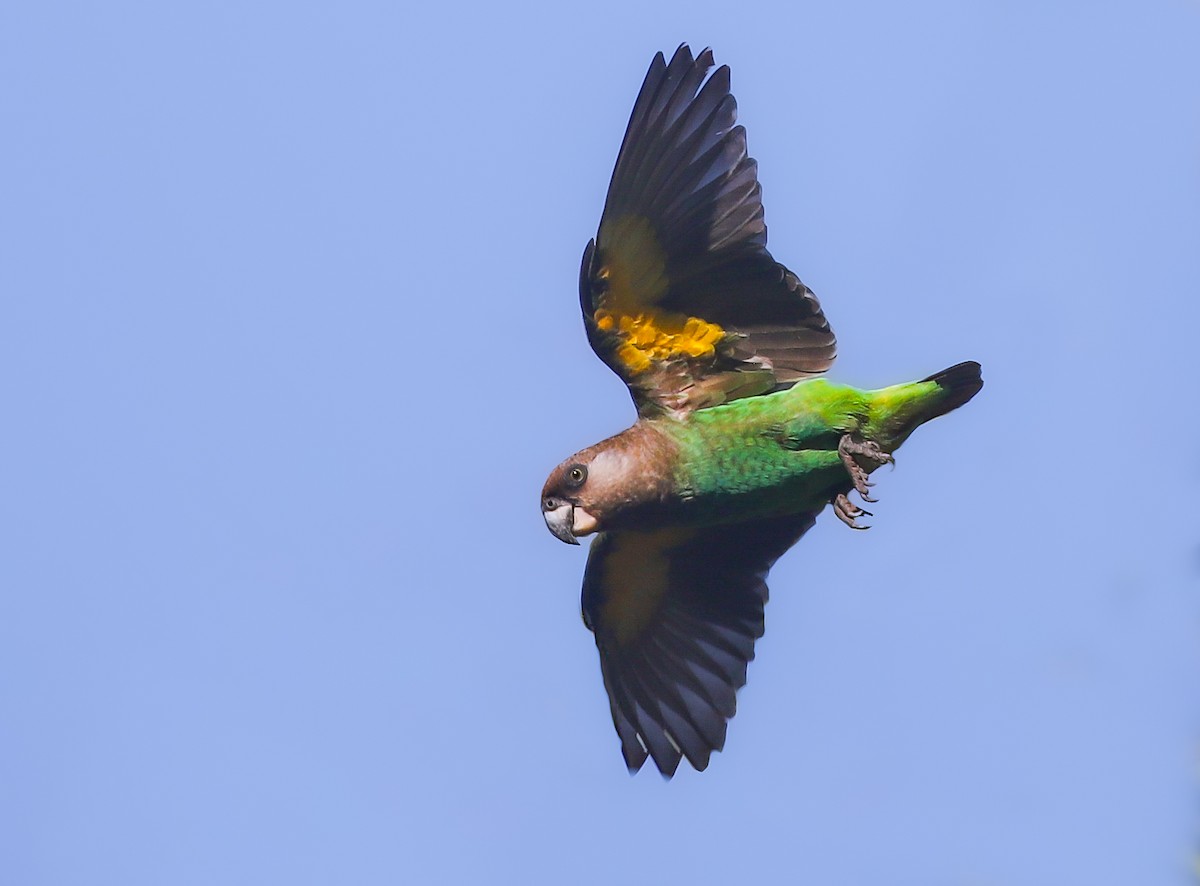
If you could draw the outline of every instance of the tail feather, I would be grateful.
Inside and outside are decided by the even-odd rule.
[[[945,414],[968,402],[982,387],[980,363],[968,360],[916,382],[897,385],[873,392],[870,416],[865,435],[867,439],[877,442],[889,452],[901,445],[916,428],[930,420]]]
[[[973,398],[983,386],[980,363],[973,361],[965,361],[925,378],[922,382],[935,382],[943,392],[943,396],[931,403],[931,410],[922,416],[923,421],[943,415],[963,405]]]

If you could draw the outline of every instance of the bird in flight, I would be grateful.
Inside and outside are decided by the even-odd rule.
[[[582,614],[599,650],[602,676],[626,766],[635,773],[650,756],[664,777],[672,777],[683,757],[698,771],[722,748],[757,637],[763,636],[767,570],[809,529],[825,506],[853,530],[867,513],[848,496],[872,502],[870,477],[920,424],[967,403],[982,387],[979,363],[964,362],[919,381],[866,392],[818,378],[835,360],[835,337],[813,292],[768,252],[756,161],[749,157],[726,65],[715,69],[710,49],[695,57],[684,43],[668,63],[657,53],[640,90],[618,155],[597,235],[584,250],[579,285],[584,326],[591,348],[629,387],[638,417],[631,428],[570,456],[551,472],[542,492],[541,509],[549,531],[567,544],[594,533],[582,586]]]

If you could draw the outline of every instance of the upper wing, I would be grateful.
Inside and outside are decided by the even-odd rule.
[[[768,252],[756,161],[747,156],[745,129],[736,125],[736,101],[729,91],[729,68],[723,65],[704,81],[714,59],[707,48],[695,60],[686,44],[679,47],[669,64],[657,53],[638,95],[614,171],[597,237],[585,248],[579,292],[589,341],[599,357],[628,384],[640,414],[687,411],[762,392],[826,370],[835,358],[835,340],[814,294]]]
[[[765,579],[771,565],[814,524],[815,512],[695,530],[668,529],[649,533],[601,533],[591,547],[583,584],[582,608],[585,624],[594,632],[614,724],[621,740],[623,756],[631,772],[639,769],[650,754],[664,777],[673,775],[683,755],[697,771],[707,768],[711,752],[723,748],[728,719],[735,715],[735,691],[745,684],[747,663],[754,657],[754,641],[764,633],[763,609],[768,593]]]

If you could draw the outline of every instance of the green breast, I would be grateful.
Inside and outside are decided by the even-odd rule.
[[[746,399],[693,413],[683,421],[655,419],[655,426],[675,442],[679,455],[674,472],[682,516],[689,522],[710,523],[810,510],[824,505],[847,481],[835,447],[841,434],[858,426],[864,407],[857,391],[818,380],[803,382],[786,391]]]

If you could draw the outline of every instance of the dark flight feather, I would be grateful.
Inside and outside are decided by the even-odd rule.
[[[664,776],[671,777],[683,756],[698,770],[706,769],[712,752],[723,748],[727,723],[736,711],[735,691],[745,684],[747,663],[754,658],[754,642],[763,635],[768,570],[813,524],[816,514],[808,513],[706,528],[680,534],[601,533],[591,547],[583,584],[582,607],[585,622],[593,632],[600,654],[602,675],[626,765],[634,772],[650,757]],[[622,570],[629,544],[649,553],[636,559],[636,565],[658,562],[666,567]],[[656,601],[651,612],[644,610],[646,600]]]
[[[836,354],[835,338],[813,293],[769,254],[756,162],[747,155],[745,129],[735,124],[737,111],[726,65],[707,76],[714,63],[710,49],[694,58],[685,43],[667,63],[660,52],[652,62],[637,99],[616,162],[596,240],[588,244],[581,268],[580,295],[589,341],[599,357],[627,383],[641,415],[688,411],[771,390],[828,369]],[[689,316],[717,325],[724,334],[714,348],[689,348],[661,338],[658,346],[647,345],[656,320],[664,317],[673,332]],[[620,329],[621,316],[642,332],[641,339]]]

